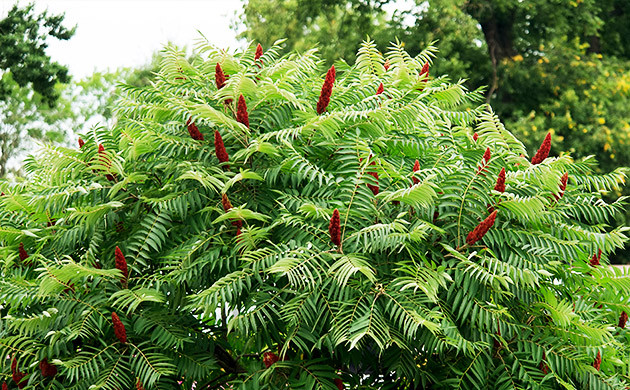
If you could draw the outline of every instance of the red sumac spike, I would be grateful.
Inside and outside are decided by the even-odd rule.
[[[116,336],[121,343],[126,343],[127,341],[127,337],[125,328],[123,324],[118,316],[115,312],[112,312],[111,317],[112,315],[112,319],[114,331]]]
[[[486,164],[490,161],[491,157],[491,152],[489,146],[484,153],[483,158],[484,159]]]
[[[232,205],[227,195],[226,194],[222,194],[222,197],[221,202],[225,212],[229,211],[232,207]]]
[[[335,209],[329,223],[329,233],[331,241],[334,245],[340,246],[341,242],[340,218],[340,216],[338,209]]]
[[[491,214],[474,228],[474,230],[469,233],[466,239],[467,245],[472,245],[476,242],[483,238],[483,237],[493,225],[495,221],[498,210],[494,210]]]
[[[593,267],[599,266],[600,264],[600,257],[597,256],[597,254],[593,254],[593,255],[590,261],[590,265]]]
[[[336,75],[334,65],[328,70],[321,90],[319,99],[317,103],[317,113],[321,115],[326,109],[329,104],[332,91],[333,83],[334,85]]]
[[[537,152],[533,157],[531,161],[533,165],[539,164],[545,160],[548,156],[550,151],[551,144],[551,133],[549,132],[546,136],[540,147]]]
[[[216,156],[221,163],[225,163],[229,161],[228,153],[227,152],[222,138],[218,130],[215,130],[214,137],[215,152]],[[229,169],[229,165],[226,165],[226,169]]]
[[[220,89],[224,87],[226,82],[226,77],[222,69],[221,65],[217,62],[215,69],[215,81],[217,89]]]
[[[78,140],[79,148],[82,148],[85,144],[85,142],[80,136]]]
[[[7,381],[3,382],[2,386],[2,390],[8,390],[8,386],[6,382]]]
[[[597,355],[593,363],[593,367],[598,371],[600,370],[600,368],[602,360],[601,355],[601,353],[598,349]]]
[[[624,311],[623,310],[620,316],[618,326],[620,327],[618,328],[624,329],[628,320],[628,314]]]
[[[263,49],[260,43],[259,42],[256,48],[255,55],[255,60],[258,60],[263,54]]]
[[[142,383],[138,377],[137,379],[136,386],[136,390],[145,390],[145,388],[144,388]]]
[[[186,124],[187,125],[187,129],[192,139],[203,141],[204,137],[202,133],[200,132],[198,128],[194,122],[191,122],[191,119],[189,119]]]
[[[47,358],[44,358],[41,362],[40,360],[39,366],[41,373],[43,377],[54,377],[57,373],[57,368],[55,365],[48,362]]]
[[[263,355],[263,362],[266,368],[268,368],[279,360],[279,358],[275,353],[271,352],[265,352]]]
[[[479,136],[477,132],[476,131],[473,135],[473,140],[476,142],[477,141]]]
[[[499,174],[496,185],[495,185],[494,189],[499,192],[505,192],[505,177],[506,173],[505,168],[502,168],[502,169]]]
[[[429,74],[429,64],[427,61],[423,66],[421,70],[420,75],[425,75],[425,73],[428,78]]]
[[[123,276],[123,281],[125,281],[128,277],[128,268],[126,260],[122,252],[118,246],[116,246],[115,251],[115,268],[120,270],[122,272]]]
[[[344,386],[342,380],[339,378],[335,378],[334,380],[334,384],[336,385],[339,390],[343,390],[344,388]]]
[[[383,66],[384,66],[385,71],[389,71],[388,70],[390,67],[390,63],[389,59],[387,59],[384,64]]]
[[[376,95],[378,95],[384,92],[384,87],[382,82],[381,82],[378,87],[376,93]]]
[[[418,160],[415,160],[415,162],[413,168],[413,172],[416,172],[420,170],[420,165]],[[413,175],[412,177],[413,183],[413,184],[417,184],[420,183],[420,180]]]
[[[236,120],[244,125],[248,128],[249,128],[249,122],[246,102],[242,94],[239,97],[237,105],[237,111]]]
[[[20,260],[24,261],[25,260],[29,257],[28,253],[25,250],[23,243],[20,243],[19,246],[19,256]]]

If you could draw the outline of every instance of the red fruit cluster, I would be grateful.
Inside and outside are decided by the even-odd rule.
[[[145,388],[144,388],[142,383],[138,377],[136,384],[136,390],[145,390]]]
[[[29,256],[27,252],[25,250],[23,243],[20,243],[19,246],[19,257],[21,261],[22,261],[26,260]]]
[[[14,356],[11,364],[12,376],[13,381],[16,383],[19,389],[26,387],[27,383],[28,382],[23,380],[27,375],[27,374],[18,370],[17,365],[17,360],[15,356]]]
[[[263,49],[260,43],[259,42],[256,48],[255,55],[255,60],[259,60],[260,58],[263,54]],[[261,61],[262,63],[262,60]]]
[[[85,141],[83,140],[82,139],[80,136],[78,140],[79,148],[81,148],[85,145]]]
[[[229,199],[226,194],[222,194],[222,201],[221,199],[222,205],[223,207],[226,212],[230,210],[232,207],[232,205]]]
[[[114,331],[116,336],[121,343],[127,343],[127,337],[125,328],[123,324],[118,316],[115,312],[112,312],[111,317],[112,315],[112,319]]]
[[[120,270],[121,271],[123,275],[123,279],[121,279],[121,281],[125,287],[126,288],[127,281],[128,277],[128,268],[126,260],[122,252],[118,246],[116,246],[115,251],[115,268]]]
[[[618,328],[624,329],[628,320],[628,314],[624,311],[623,310],[620,316],[618,326],[620,327]]]
[[[279,358],[275,353],[271,352],[265,352],[263,355],[263,362],[266,368],[268,368],[279,360]]]
[[[45,358],[39,363],[39,367],[43,377],[54,377],[57,373],[57,368],[55,365],[48,362],[47,358]]]
[[[316,109],[318,114],[322,114],[326,109],[330,101],[330,97],[332,92],[333,83],[334,85],[336,75],[334,65],[328,70],[326,75],[324,83],[322,87]]]
[[[334,380],[334,384],[336,385],[339,390],[343,390],[344,388],[344,386],[342,380],[339,378],[335,378]]]
[[[236,118],[237,122],[241,123],[247,127],[248,129],[249,127],[249,121],[247,107],[245,100],[242,94],[239,97],[237,105],[237,111]]]
[[[384,92],[384,87],[382,82],[381,82],[378,87],[376,93],[376,95],[378,95]]]
[[[486,164],[490,161],[491,157],[491,152],[489,146],[484,153],[483,158],[484,159]]]
[[[542,371],[544,375],[548,374],[549,368],[545,361],[546,360],[546,356],[545,352],[543,352],[543,356],[539,366],[540,370]]]
[[[593,367],[598,371],[600,370],[601,362],[602,362],[601,353],[599,350],[597,353],[597,355],[593,363]]]
[[[329,233],[331,241],[334,245],[340,246],[341,242],[340,218],[340,216],[338,209],[335,209],[329,223]]]
[[[594,267],[599,266],[600,264],[601,257],[602,253],[601,249],[598,249],[598,253],[597,254],[593,254],[593,256],[590,261],[590,265]]]
[[[221,202],[223,207],[226,212],[230,210],[233,207],[229,199],[226,194],[222,194],[222,198]],[[237,231],[236,236],[238,236],[241,234],[242,222],[243,221],[237,220],[233,221],[232,220],[232,225],[237,227]]]
[[[383,66],[384,66],[385,71],[389,71],[388,70],[390,67],[390,63],[389,59],[387,59],[384,64]]]
[[[377,185],[367,184],[368,188],[372,191],[374,195],[378,195],[379,191],[379,186]],[[368,175],[370,175],[375,178],[378,183],[379,176],[377,172],[370,171],[372,172],[367,172]],[[377,164],[373,161],[368,165],[373,166],[374,166]]]
[[[420,76],[425,75],[426,75],[427,78],[429,75],[429,64],[427,61],[423,66],[420,73]]]
[[[190,135],[193,139],[202,141],[204,140],[204,136],[203,135],[199,130],[195,123],[191,121],[191,117],[186,123],[187,128]]]
[[[415,162],[413,168],[413,172],[416,172],[420,170],[420,165],[418,160],[415,160]],[[414,185],[419,183],[420,181],[419,179],[414,176],[416,175],[412,176],[413,183]]]
[[[214,137],[215,152],[216,156],[221,163],[225,163],[229,161],[229,157],[227,152],[222,138],[218,130],[215,130]],[[226,169],[229,169],[229,165],[225,165]]]
[[[568,180],[568,173],[564,173],[560,180],[559,191],[558,195],[556,195],[554,194],[555,199],[558,200],[563,197],[564,193],[565,192]]]
[[[533,157],[531,161],[533,165],[539,164],[545,160],[548,156],[550,151],[551,144],[551,133],[547,133],[546,137],[545,138],[537,152]]]
[[[2,386],[2,390],[8,390],[8,386],[6,382],[3,382]]]
[[[220,89],[224,87],[226,82],[226,77],[219,63],[217,63],[215,69],[215,82],[217,89]]]
[[[479,136],[477,132],[476,131],[473,135],[473,140],[476,142]]]
[[[472,245],[478,241],[483,238],[483,237],[493,225],[495,221],[497,213],[497,210],[494,211],[467,235],[466,241],[468,245]]]
[[[497,182],[494,188],[495,190],[502,193],[505,192],[505,178],[506,172],[504,167],[500,172],[498,177]]]
[[[105,153],[105,149],[103,145],[99,143],[98,148],[98,156],[99,160],[102,164],[108,168],[109,168],[111,163]],[[115,181],[115,177],[114,176],[110,174],[106,174],[105,177],[110,181]]]

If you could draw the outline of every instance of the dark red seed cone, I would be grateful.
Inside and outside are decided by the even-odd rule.
[[[195,123],[190,121],[192,120],[190,119],[189,119],[186,124],[187,125],[187,129],[190,135],[193,139],[202,141],[204,140],[204,136],[203,135],[199,130]]]
[[[334,65],[328,70],[326,75],[324,83],[321,90],[319,99],[317,103],[317,113],[321,115],[326,109],[329,104],[332,91],[333,83],[334,85],[336,75]]]
[[[597,355],[593,363],[593,367],[598,371],[600,370],[601,362],[602,362],[601,353],[599,350],[597,353]]]
[[[473,135],[473,140],[476,142],[478,138],[479,137],[477,132],[476,131]]]
[[[11,369],[12,373],[16,373],[17,371],[17,358],[14,356],[13,356],[11,364]]]
[[[17,365],[17,360],[15,356],[14,356],[11,364],[12,376],[13,381],[17,384],[18,388],[21,389],[25,387],[27,383],[28,382],[23,380],[27,375],[27,374],[18,370]]]
[[[380,83],[377,89],[376,94],[377,95],[378,95],[384,92],[384,88],[383,83]]]
[[[417,160],[416,159],[413,168],[413,172],[415,172],[419,171],[420,167],[419,161]],[[416,175],[412,176],[413,184],[417,184],[421,182],[420,181],[419,179],[414,176]]]
[[[108,158],[105,153],[105,149],[103,145],[99,143],[98,148],[98,157],[100,162],[104,165],[108,167],[110,166],[110,162]]]
[[[488,163],[491,158],[491,152],[489,146],[484,153],[483,158],[484,159],[486,164]]]
[[[390,67],[390,63],[389,59],[387,59],[384,64],[383,66],[384,66],[385,71],[389,71],[388,70]]]
[[[222,138],[218,130],[215,130],[214,137],[215,152],[216,156],[221,163],[225,163],[229,161],[228,153],[227,152]],[[226,165],[226,169],[229,169],[229,165]]]
[[[537,152],[533,157],[531,161],[533,165],[539,164],[545,160],[548,156],[550,151],[551,144],[551,133],[547,133],[546,137],[545,138]]]
[[[136,390],[145,390],[145,388],[144,388],[142,383],[138,377],[136,384]]]
[[[248,128],[249,128],[249,122],[247,108],[245,100],[242,94],[239,97],[237,105],[237,111],[236,118],[238,122],[243,124],[244,125]]]
[[[344,388],[344,386],[342,380],[339,378],[335,378],[334,380],[334,384],[336,385],[339,390],[343,390]]]
[[[230,210],[232,207],[232,205],[227,195],[226,194],[222,194],[222,201],[221,199],[222,205],[223,207],[226,212]]]
[[[83,140],[82,139],[80,136],[78,140],[79,148],[81,148],[85,145],[85,141]]]
[[[561,178],[560,182],[558,195],[556,195],[554,194],[555,199],[558,200],[563,197],[568,181],[568,173],[565,172]]]
[[[622,311],[622,312],[619,319],[618,327],[622,329],[624,329],[628,320],[628,314],[624,311]]]
[[[112,319],[114,331],[116,336],[121,343],[126,343],[127,341],[127,337],[125,328],[123,324],[118,316],[115,312],[112,312]]]
[[[115,268],[119,269],[122,273],[125,281],[128,277],[128,268],[126,260],[122,252],[118,246],[116,246],[115,251]]]
[[[429,74],[429,64],[427,61],[423,66],[421,70],[420,75],[425,75],[425,73],[428,78]]]
[[[41,362],[40,360],[39,366],[41,373],[43,377],[54,377],[57,373],[57,368],[55,365],[48,362],[47,358],[44,358]]]
[[[260,58],[263,54],[263,49],[260,43],[259,42],[256,48],[255,55],[255,60],[259,60]]]
[[[540,370],[541,370],[544,375],[547,375],[548,373],[549,368],[546,362],[546,356],[545,352],[543,352],[543,356],[541,361],[539,365]]]
[[[340,216],[338,209],[335,209],[329,223],[329,233],[332,243],[340,247],[341,241],[340,218]]]
[[[505,168],[503,168],[500,172],[498,177],[497,182],[494,188],[495,190],[502,193],[505,192],[505,174],[506,176]]]
[[[20,260],[24,261],[25,260],[29,257],[28,253],[25,250],[23,243],[20,243],[19,246],[19,256]]]
[[[265,352],[263,355],[263,362],[266,368],[268,368],[279,360],[279,358],[275,353],[271,352]]]
[[[601,249],[597,252],[600,254],[593,254],[593,256],[590,261],[590,265],[593,267],[599,266],[600,265],[601,253]]]
[[[367,184],[368,188],[372,191],[374,195],[378,195],[379,193],[379,185]],[[374,172],[367,172],[367,174],[375,178],[378,183],[379,177],[378,173]]]
[[[2,390],[8,390],[8,386],[6,382],[3,382],[2,386]]]
[[[98,147],[98,153],[100,154],[105,152],[105,149],[103,145],[101,144],[99,144]]]
[[[495,221],[498,210],[494,210],[491,214],[468,234],[466,241],[468,245],[472,245],[476,242],[483,238],[483,237],[493,225]]]
[[[226,77],[219,63],[217,63],[215,69],[215,82],[217,89],[220,89],[224,87],[226,82]]]

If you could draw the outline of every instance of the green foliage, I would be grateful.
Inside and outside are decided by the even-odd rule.
[[[417,74],[435,54],[432,47],[412,57],[397,43],[381,55],[373,42],[364,42],[354,65],[336,63],[337,75],[327,112],[318,116],[315,110],[326,70],[314,50],[281,56],[278,46],[266,47],[260,60],[254,60],[254,47],[232,54],[202,42],[191,61],[174,48],[167,48],[154,84],[145,88],[123,86],[113,129],[98,128],[86,135],[82,149],[46,146],[27,161],[28,181],[2,189],[0,217],[0,252],[3,258],[0,291],[4,314],[0,335],[0,353],[16,357],[32,388],[109,389],[132,388],[138,379],[145,388],[266,388],[336,389],[335,379],[341,379],[347,388],[456,388],[625,389],[629,382],[629,332],[616,326],[622,310],[630,313],[628,272],[608,267],[608,258],[625,243],[627,229],[611,224],[626,205],[624,197],[608,204],[601,194],[619,190],[627,171],[597,174],[592,159],[574,161],[568,154],[531,165],[524,145],[506,129],[477,92],[432,72],[428,79]],[[495,224],[473,247],[466,244],[466,236],[488,216],[490,207],[499,211]],[[340,212],[341,247],[330,243],[329,222],[335,208]],[[214,131],[221,133],[230,161],[219,163],[212,140]],[[247,104],[250,128],[236,121],[236,101],[242,93]],[[56,378],[42,378],[36,366],[45,357],[60,369]],[[128,281],[116,267],[115,248],[121,248],[129,268]],[[217,91],[213,75],[218,62],[229,77],[226,86]],[[110,313],[117,312],[126,331],[126,344],[115,333]],[[493,191],[501,167],[507,170],[506,192]],[[205,136],[205,141],[192,140],[186,128],[190,119]],[[560,198],[560,177],[568,171],[569,184]],[[601,249],[601,266],[588,264]],[[599,352],[602,358],[600,371],[592,365]],[[491,160],[483,162],[485,148],[491,149]],[[30,257],[20,260],[20,243]],[[381,81],[385,92],[375,94]]]

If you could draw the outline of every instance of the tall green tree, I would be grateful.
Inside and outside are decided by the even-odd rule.
[[[21,87],[30,86],[33,91],[41,95],[44,102],[52,106],[59,96],[59,91],[54,87],[58,83],[66,83],[70,80],[67,68],[51,59],[46,53],[47,44],[45,40],[51,37],[62,40],[69,40],[75,32],[75,28],[69,29],[62,25],[64,15],[48,15],[47,10],[37,15],[34,10],[34,4],[29,4],[22,8],[16,4],[9,11],[7,16],[0,20],[0,72],[10,72],[13,80]],[[12,87],[0,81],[0,99],[3,100],[10,96]]]
[[[2,366],[2,375],[19,388],[184,389],[226,388],[239,389],[522,389],[625,389],[630,383],[627,319],[630,272],[609,268],[608,257],[625,244],[627,228],[613,226],[613,218],[627,206],[625,198],[606,203],[601,192],[618,190],[627,177],[624,169],[598,175],[593,160],[551,156],[548,138],[531,154],[486,105],[481,93],[451,82],[424,67],[433,53],[430,48],[412,57],[397,43],[383,56],[372,42],[365,42],[352,66],[339,61],[330,69],[312,50],[280,56],[278,47],[253,48],[233,54],[204,43],[190,62],[182,52],[167,49],[154,84],[144,88],[123,87],[113,128],[91,131],[81,147],[69,148],[47,145],[29,159],[27,181],[17,186],[2,185],[0,200],[0,299],[1,303],[0,354],[13,358]]]

